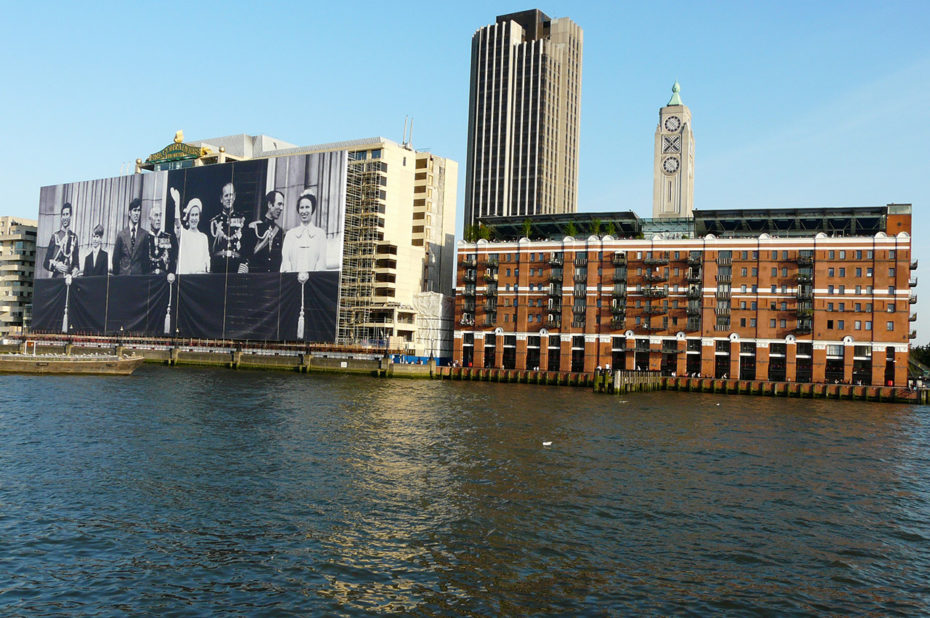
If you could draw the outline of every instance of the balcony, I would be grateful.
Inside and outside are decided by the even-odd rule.
[[[729,288],[725,288],[723,289],[718,289],[715,295],[716,299],[721,300],[729,299],[731,296],[731,292]]]
[[[687,281],[691,283],[700,283],[702,280],[702,274],[700,268],[690,268],[687,272]]]
[[[731,283],[732,281],[732,275],[730,274],[720,274],[716,275],[716,281],[719,283]]]
[[[915,278],[909,279],[908,283],[909,287],[916,287],[918,282],[918,281],[917,277],[913,277]]]
[[[485,290],[485,296],[488,297],[496,297],[498,293],[498,289],[496,285],[494,286],[487,286]]]
[[[625,297],[627,294],[627,287],[624,285],[614,285],[612,291],[612,297]]]
[[[473,285],[466,285],[463,294],[463,296],[468,297],[472,297],[476,295],[476,287]]]
[[[795,332],[799,334],[810,334],[812,331],[812,320],[798,320],[797,325]]]
[[[813,309],[807,308],[798,308],[797,313],[797,318],[813,318]]]
[[[549,259],[549,266],[562,266],[564,262],[561,256],[552,255]]]
[[[483,260],[483,264],[489,267],[495,268],[499,266],[499,258],[495,257],[488,257]]]
[[[917,331],[915,330],[913,330],[909,332],[909,339],[916,339],[917,335]]]
[[[719,305],[715,307],[715,314],[719,316],[729,316],[731,312],[731,307],[728,305]]]
[[[660,282],[668,280],[668,276],[662,273],[656,272],[646,272],[643,276],[643,280],[651,282]]]
[[[703,294],[701,287],[697,286],[690,286],[687,291],[687,299],[698,299],[702,298]]]
[[[472,270],[468,270],[463,275],[463,281],[467,283],[474,283],[476,280],[476,272]]]
[[[627,262],[626,258],[626,254],[622,253],[614,253],[612,257],[612,264],[615,266],[626,266]]]
[[[558,285],[548,285],[548,296],[562,296],[562,286]]]
[[[914,260],[910,262],[910,270],[916,270],[918,266],[918,261],[919,260],[915,259]]]
[[[482,321],[483,326],[491,326],[495,325],[497,321],[497,317],[496,313],[494,314],[487,314],[484,318],[483,323]]]
[[[547,311],[550,312],[559,313],[562,311],[562,307],[561,303],[556,303],[550,300],[547,305]]]
[[[572,309],[574,314],[576,315],[580,314],[584,314],[586,310],[586,306],[584,305],[573,305]]]
[[[613,304],[611,307],[611,313],[616,316],[617,315],[625,315],[626,311],[625,304]]]
[[[813,300],[813,288],[805,285],[806,286],[799,286],[797,290],[797,298],[800,300]]]
[[[477,265],[477,261],[476,256],[464,256],[460,262],[463,267],[468,268],[475,268]]]
[[[691,332],[700,331],[701,328],[699,319],[688,319],[686,323],[686,331]]]
[[[643,295],[648,298],[664,298],[668,296],[668,290],[664,288],[651,287],[643,288]]]
[[[463,314],[463,315],[460,321],[460,325],[467,326],[474,326],[474,316],[469,314]]]
[[[585,256],[576,256],[574,259],[574,264],[576,267],[585,266],[588,264],[588,258]]]
[[[916,294],[912,294],[909,298],[910,305],[911,304],[915,304],[917,301],[917,296]]]
[[[485,313],[493,313],[497,311],[497,305],[496,301],[492,302],[485,302],[482,308]]]
[[[689,266],[700,266],[702,262],[701,254],[696,255],[690,254],[689,255],[687,262]]]
[[[658,324],[644,323],[641,329],[648,331],[657,331],[662,330],[666,327]]]
[[[623,317],[615,317],[610,320],[610,327],[613,329],[620,329],[624,328],[625,318]]]
[[[580,272],[576,271],[573,275],[573,280],[576,282],[586,282],[587,280],[587,272]]]
[[[732,263],[732,258],[724,257],[718,257],[717,260],[717,264],[720,265],[731,265]]]
[[[552,269],[549,274],[548,281],[552,283],[561,282],[563,278],[563,271],[560,269]]]
[[[669,265],[669,259],[667,258],[652,257],[648,257],[644,259],[644,264],[648,266]]]
[[[809,255],[798,255],[796,259],[796,263],[800,266],[811,266],[813,263],[813,257]]]
[[[702,306],[699,304],[689,304],[686,311],[688,316],[700,316],[702,313]]]
[[[587,326],[586,325],[584,320],[573,320],[572,323],[572,327],[578,329],[583,329]]]
[[[909,320],[911,322],[915,322],[917,319],[917,315],[916,313],[910,315]]]
[[[474,301],[465,301],[462,307],[462,311],[466,313],[474,313],[476,305]]]
[[[627,272],[625,268],[614,268],[613,279],[615,282],[622,281],[626,281],[627,277]]]
[[[667,313],[668,309],[667,308],[657,304],[647,304],[643,309],[643,313],[649,315],[661,315]]]
[[[807,273],[798,273],[796,277],[796,282],[799,284],[812,284],[812,275]]]
[[[497,272],[485,272],[482,279],[486,282],[497,282],[499,277]]]

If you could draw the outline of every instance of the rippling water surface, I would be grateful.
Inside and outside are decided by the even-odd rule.
[[[424,615],[686,613],[869,613],[914,615],[930,613],[930,407],[662,393],[613,397],[571,388],[417,381],[146,366],[130,379],[0,377],[0,613],[31,615],[71,613],[365,615],[385,612]]]

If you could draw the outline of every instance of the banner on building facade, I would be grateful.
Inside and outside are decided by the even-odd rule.
[[[335,341],[344,237],[347,153],[343,152],[298,155],[174,170],[44,187],[40,193],[32,329],[49,332],[117,334],[325,342]]]

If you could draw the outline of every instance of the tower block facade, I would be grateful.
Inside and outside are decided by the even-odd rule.
[[[677,80],[672,88],[673,94],[668,104],[660,109],[658,125],[655,134],[653,218],[688,218],[693,216],[694,158],[694,140],[691,125],[691,113],[688,107],[683,104],[680,97],[680,87]]]

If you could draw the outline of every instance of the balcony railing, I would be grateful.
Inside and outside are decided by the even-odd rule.
[[[562,305],[559,303],[554,303],[550,300],[547,306],[547,312],[560,313],[562,310]]]
[[[813,288],[809,286],[799,286],[797,290],[797,298],[800,300],[808,299],[808,300],[813,298]]]
[[[687,291],[687,299],[700,299],[703,295],[703,291],[700,287],[696,286],[690,286]]]
[[[620,281],[626,281],[627,277],[627,270],[624,268],[615,268],[613,276],[613,279],[615,282]]]
[[[475,256],[466,256],[462,258],[461,263],[462,266],[468,268],[474,268],[477,264],[477,260]]]
[[[700,255],[689,255],[687,262],[689,266],[698,266],[702,264],[702,259]]]
[[[550,271],[548,279],[551,282],[561,282],[563,278],[563,271],[560,269],[554,269]]]
[[[499,258],[495,257],[486,257],[482,262],[489,267],[495,267],[499,266]]]
[[[702,313],[702,306],[698,305],[689,304],[686,311],[688,316],[700,316]]]
[[[908,283],[910,287],[916,287],[918,282],[918,281],[917,277],[913,277],[915,278],[909,279]]]
[[[472,282],[472,283],[476,281],[476,272],[474,271],[466,271],[463,276],[463,281],[468,282]]]
[[[798,255],[796,259],[796,263],[800,266],[811,266],[813,263],[813,257],[806,255]]]
[[[562,296],[562,286],[556,285],[548,285],[548,296]]]
[[[622,253],[615,253],[612,257],[612,264],[615,266],[625,266],[627,263],[626,255]]]
[[[473,315],[463,314],[463,315],[459,323],[464,326],[474,326],[474,319]]]
[[[491,302],[486,302],[483,306],[483,310],[487,313],[492,313],[497,311],[497,304],[496,302],[490,303]]]
[[[585,313],[586,309],[586,305],[572,305],[572,310],[574,314],[581,314]]]
[[[552,266],[562,266],[564,262],[562,257],[558,256],[551,256],[549,259],[549,265]]]
[[[577,266],[586,266],[588,262],[588,258],[585,256],[576,256],[574,259],[574,265]]]
[[[688,319],[686,323],[686,330],[690,332],[699,331],[700,329],[700,320]]]
[[[807,308],[798,308],[797,313],[797,317],[802,318],[813,318],[813,309]]]
[[[715,314],[719,316],[723,316],[730,315],[731,311],[731,306],[719,306],[719,305],[715,307]]]
[[[496,297],[498,293],[498,289],[497,286],[487,286],[485,289],[485,296],[490,297]]]
[[[664,298],[668,296],[668,290],[664,288],[648,287],[643,289],[643,295],[648,298]]]
[[[485,272],[483,276],[484,281],[489,282],[494,281],[498,281],[499,276],[497,272],[489,273]]]
[[[796,277],[797,284],[812,284],[812,275],[805,273],[798,273]]]
[[[669,258],[652,257],[648,257],[644,259],[644,264],[648,266],[665,265],[669,264]]]
[[[467,297],[476,295],[476,290],[475,286],[465,286],[464,290],[463,295]]]
[[[909,334],[909,339],[916,339],[917,335],[917,331],[916,330],[912,330]]]
[[[659,324],[654,325],[650,323],[645,323],[642,328],[647,331],[656,331],[663,330],[665,327]]]
[[[611,313],[615,315],[625,315],[626,311],[626,308],[624,304],[617,304],[611,306]]]
[[[796,327],[795,332],[802,334],[808,334],[812,332],[812,320],[799,320]]]
[[[732,258],[726,257],[718,257],[717,260],[717,264],[720,265],[731,265],[732,263]]]
[[[916,313],[910,315],[909,320],[911,322],[915,322],[917,319],[917,315]]]
[[[717,289],[715,296],[718,299],[729,299],[731,296],[731,291],[728,287],[723,289]]]
[[[576,271],[573,275],[573,280],[576,282],[586,282],[587,280],[587,272],[580,272]]]
[[[916,294],[912,294],[909,298],[909,302],[914,305],[917,301],[917,296]]]
[[[610,327],[613,329],[621,329],[624,327],[625,319],[624,317],[615,317],[610,320]]]
[[[730,274],[720,274],[716,275],[716,281],[719,283],[731,283],[732,281],[732,275]]]
[[[699,268],[695,269],[691,268],[693,269],[688,269],[687,274],[687,280],[692,283],[698,283],[702,281],[702,274]]]
[[[612,290],[612,296],[617,297],[625,297],[627,294],[627,287],[624,285],[615,285]]]
[[[643,276],[644,281],[657,282],[666,281],[668,280],[668,276],[662,273],[656,272],[646,272]]]
[[[910,262],[910,270],[916,270],[918,267],[918,261],[919,260],[915,259],[914,260]]]

